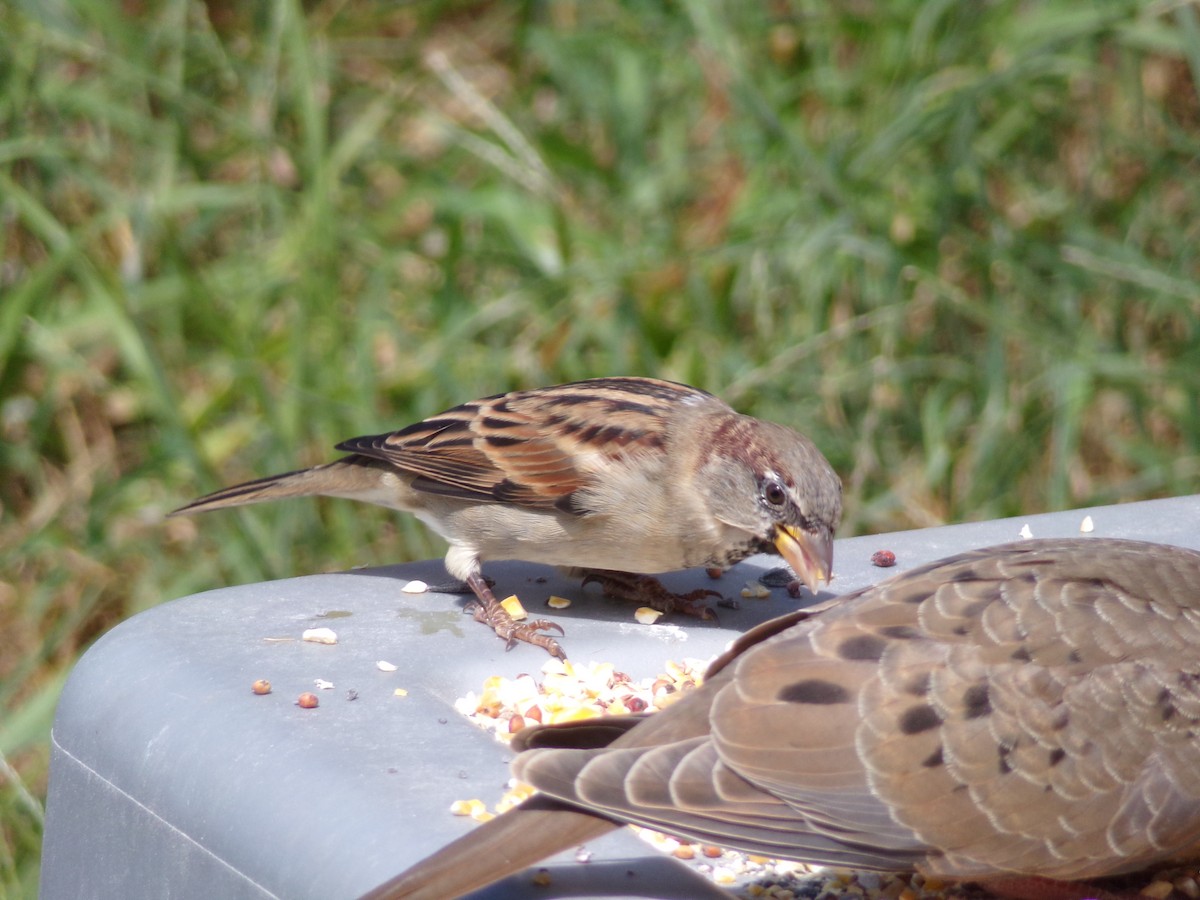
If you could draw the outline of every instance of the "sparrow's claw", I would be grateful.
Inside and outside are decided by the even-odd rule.
[[[517,623],[495,597],[481,575],[471,575],[466,582],[478,598],[466,607],[477,621],[488,625],[506,644],[506,649],[511,650],[519,641],[541,647],[553,656],[565,660],[566,655],[560,644],[552,637],[541,632],[555,630],[561,635],[566,634],[560,625],[546,620],[537,620],[526,623]]]
[[[699,602],[708,597],[723,597],[719,592],[709,589],[698,589],[682,594],[669,591],[658,579],[649,576],[606,570],[592,570],[583,578],[583,585],[594,583],[600,584],[606,594],[615,598],[633,601],[665,613],[676,612],[711,621],[717,620],[716,613],[708,606]]]

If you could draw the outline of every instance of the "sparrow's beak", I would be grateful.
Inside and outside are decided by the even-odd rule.
[[[830,580],[833,551],[832,536],[809,534],[791,525],[778,524],[776,528],[774,545],[799,578],[814,595],[817,591],[819,582]]]

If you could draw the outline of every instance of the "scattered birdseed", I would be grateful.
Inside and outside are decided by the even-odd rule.
[[[500,604],[513,620],[519,621],[527,618],[527,613],[517,595],[513,594],[500,601]]]
[[[549,887],[552,882],[551,876],[548,870],[544,868],[537,871],[531,879],[534,884],[540,887]]]
[[[314,685],[320,690],[330,690],[334,688],[334,684],[327,680],[319,678],[314,679]]]
[[[511,679],[495,675],[486,679],[479,693],[471,692],[454,703],[458,711],[505,742],[511,739],[510,719],[520,715],[527,724],[573,721],[605,715],[626,714],[657,711],[699,684],[709,662],[687,658],[681,663],[668,662],[665,674],[636,682],[609,663],[576,664],[568,660],[549,659],[542,665],[540,682],[531,675],[523,674]]]
[[[721,578],[723,574],[723,569],[719,567],[706,567],[705,571],[709,578],[715,580]]]
[[[1080,533],[1090,533],[1094,531],[1094,523],[1091,516],[1087,514],[1082,521],[1080,527]]]
[[[1019,533],[1019,536],[1023,539],[1029,539],[1033,537],[1032,531],[1028,523],[1025,523]]]
[[[414,594],[425,593],[429,588],[426,582],[419,580],[411,580],[401,588],[402,592]]]
[[[896,563],[896,557],[893,551],[887,550],[879,550],[874,553],[871,558],[872,564],[878,567],[893,567]]]
[[[764,599],[770,597],[770,590],[763,584],[759,581],[755,580],[746,582],[740,593],[743,598]]]
[[[302,641],[331,645],[336,644],[338,640],[336,633],[331,629],[326,627],[306,629],[302,634]]]
[[[394,664],[380,659],[376,664],[377,669],[383,672],[393,672],[397,671],[397,666]]]
[[[401,688],[397,688],[393,691],[393,695],[397,697],[404,697],[408,696],[408,690]]]
[[[786,585],[787,592],[790,598],[796,599],[801,596],[803,585],[798,579],[794,579]]]
[[[652,625],[663,613],[659,610],[648,607],[640,607],[635,612],[634,616],[637,622],[644,625]]]
[[[560,596],[552,595],[546,601],[548,606],[555,609],[563,609],[569,607],[571,604],[571,600]]]
[[[261,695],[269,694],[272,690],[271,683],[267,680],[263,679],[259,679],[253,682],[251,689],[254,694]]]
[[[310,692],[306,692],[299,695],[296,702],[299,707],[306,709],[311,709],[319,706],[319,701],[316,695]]]

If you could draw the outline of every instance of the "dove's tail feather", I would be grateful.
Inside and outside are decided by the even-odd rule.
[[[535,864],[553,854],[578,845],[620,827],[621,823],[561,803],[543,796],[533,796],[511,810],[487,822],[364,895],[360,900],[442,900],[463,895]]]

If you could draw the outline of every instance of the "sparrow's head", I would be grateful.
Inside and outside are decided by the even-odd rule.
[[[711,437],[709,460],[702,468],[701,482],[709,493],[710,510],[719,521],[745,535],[745,552],[775,552],[782,556],[800,579],[815,594],[820,581],[830,581],[834,533],[841,519],[841,481],[827,460],[810,440],[787,427],[738,415],[717,427]]]

